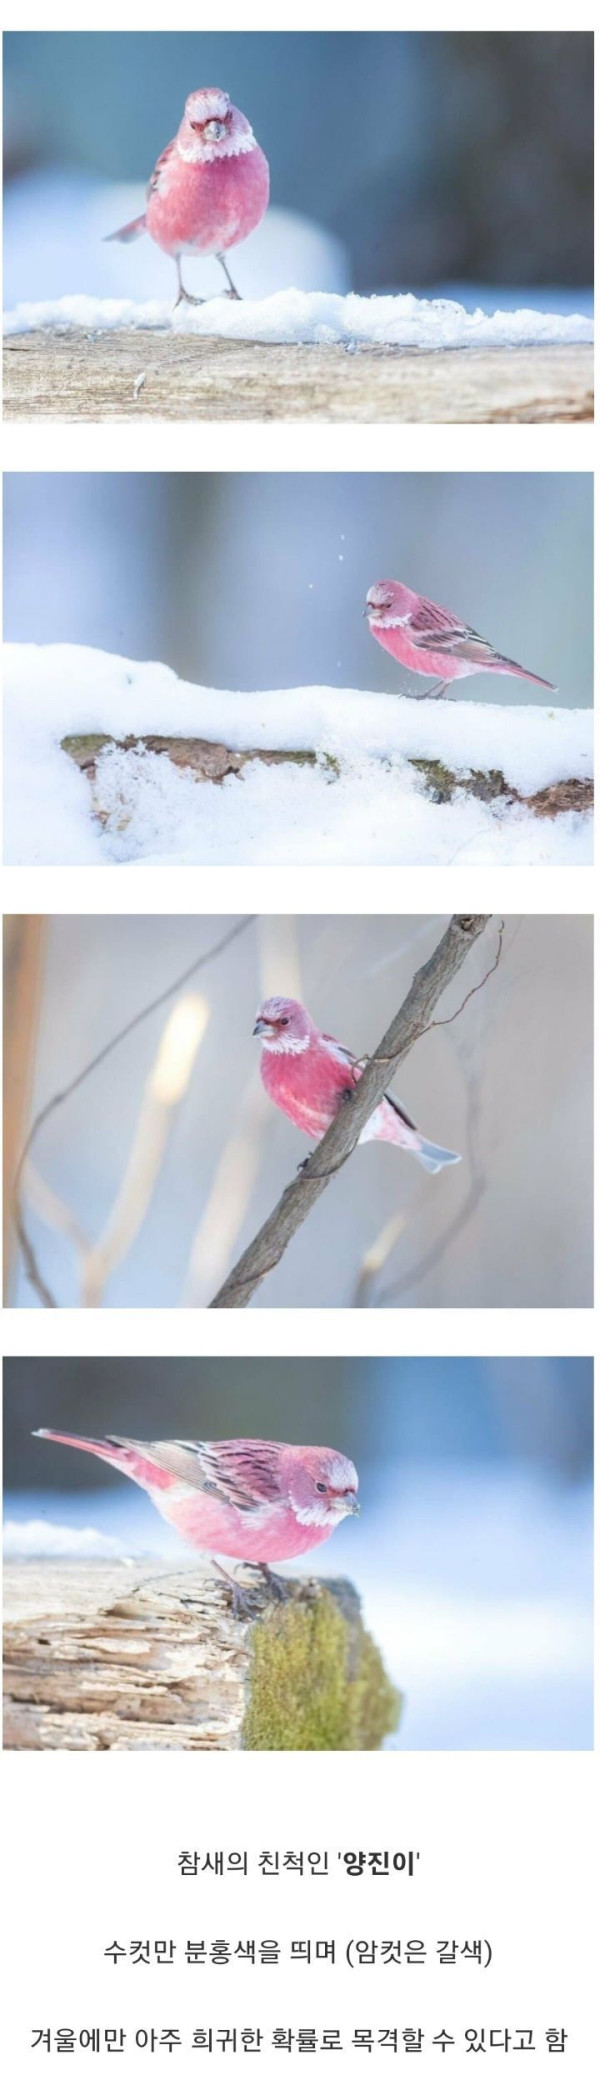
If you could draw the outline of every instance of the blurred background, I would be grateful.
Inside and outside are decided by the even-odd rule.
[[[47,1122],[36,1139],[23,1190],[28,1224],[45,1279],[60,1305],[206,1305],[273,1206],[311,1145],[268,1101],[259,1080],[260,1045],[251,1034],[260,999],[275,992],[300,996],[320,1025],[359,1054],[373,1051],[448,920],[425,915],[243,918],[236,941],[128,1038]],[[405,1060],[394,1087],[427,1137],[462,1153],[462,1164],[430,1178],[409,1154],[380,1144],[363,1145],[314,1208],[256,1298],[260,1306],[393,1305],[576,1307],[592,1303],[592,923],[591,916],[509,917],[499,967],[451,1025],[431,1029]],[[18,1155],[33,1116],[138,1011],[237,921],[228,917],[116,916],[5,918],[5,1152],[7,1216]],[[498,920],[493,919],[436,1010],[436,1019],[454,1014],[490,968],[497,952]],[[27,1307],[38,1301],[7,1229],[7,1300]]]
[[[592,694],[592,475],[588,473],[52,474],[5,474],[4,639],[21,642],[79,642],[137,659],[165,660],[183,679],[218,688],[257,690],[313,683],[386,692],[422,688],[373,641],[362,615],[367,587],[390,574],[445,605],[508,654],[559,686],[559,706],[590,706]],[[480,676],[468,689],[480,701],[507,705],[547,701],[547,694],[512,678]]]
[[[322,1576],[346,1575],[358,1585],[369,1626],[407,1703],[393,1749],[562,1749],[592,1747],[592,1362],[582,1359],[155,1360],[11,1359],[4,1364],[6,1549],[14,1556],[181,1556],[181,1542],[154,1511],[144,1493],[93,1458],[29,1438],[40,1423],[63,1431],[203,1438],[255,1436],[338,1446],[355,1460],[360,1478],[361,1520],[343,1522],[325,1548],[304,1557],[304,1567]]]
[[[208,83],[222,85],[248,116],[271,164],[273,211],[235,258],[242,293],[256,296],[294,284],[305,289],[409,290],[456,295],[466,303],[523,302],[588,311],[592,281],[593,37],[586,33],[435,33],[11,33],[5,36],[5,304],[79,294],[170,298],[172,267],[147,239],[130,248],[102,247],[103,236],[142,208],[144,186],[160,150],[174,136],[188,91]],[[216,289],[219,273],[214,264],[195,263],[194,288]]]

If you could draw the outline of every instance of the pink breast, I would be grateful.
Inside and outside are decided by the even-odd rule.
[[[203,163],[185,162],[176,153],[147,204],[146,221],[149,234],[164,251],[174,254],[187,250],[206,255],[224,251],[246,237],[260,222],[267,207],[269,195],[269,173],[267,161],[258,146],[253,151]]]
[[[161,1493],[160,1512],[186,1541],[199,1550],[223,1555],[241,1562],[264,1563],[279,1561],[305,1552],[324,1539],[323,1528],[310,1528],[298,1522],[292,1510],[286,1506],[268,1504],[259,1512],[245,1513],[233,1506],[223,1506],[208,1493],[197,1492],[179,1499]]]

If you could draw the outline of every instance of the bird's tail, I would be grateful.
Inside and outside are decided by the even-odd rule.
[[[431,1174],[436,1174],[446,1166],[456,1164],[463,1160],[459,1155],[424,1139],[416,1152],[419,1161],[424,1169]]]
[[[108,235],[104,236],[105,242],[118,241],[124,243],[129,243],[141,236],[146,231],[146,215],[142,215]]]
[[[506,672],[532,682],[552,692],[556,692],[557,686],[535,673],[529,671],[510,658],[501,655],[496,658]]]
[[[92,1454],[127,1472],[131,1464],[126,1458],[126,1451],[107,1440],[94,1440],[55,1431],[51,1429],[40,1428],[35,1430],[33,1437],[42,1437]]]

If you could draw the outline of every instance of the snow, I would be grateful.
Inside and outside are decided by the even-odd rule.
[[[139,304],[130,299],[73,295],[36,302],[21,302],[5,315],[5,334],[12,335],[53,327],[64,329],[74,327],[93,333],[108,329],[156,329],[264,343],[338,344],[350,350],[367,343],[386,347],[431,349],[540,346],[593,342],[593,323],[590,315],[546,313],[526,307],[487,313],[480,307],[471,312],[453,299],[423,299],[411,294],[362,296],[356,293],[314,292],[289,287],[265,297],[244,299],[237,303],[222,297],[210,298],[203,307],[178,306],[152,299]]]
[[[341,863],[586,863],[591,853],[591,816],[570,814],[542,821],[521,807],[481,802],[462,792],[446,805],[435,804],[411,759],[439,759],[454,771],[500,769],[512,787],[525,796],[570,777],[592,777],[592,711],[541,703],[507,707],[483,700],[431,701],[316,686],[258,693],[210,690],[184,682],[164,663],[140,663],[87,647],[15,645],[5,648],[5,857],[10,863],[51,864],[139,861],[150,863]],[[220,785],[202,784],[162,755],[108,748],[97,761],[95,792],[107,820],[102,826],[95,815],[89,781],[59,746],[66,735],[103,732],[116,738],[157,734],[204,737],[238,750],[257,748],[317,752],[317,765],[250,763],[241,777],[231,776]]]

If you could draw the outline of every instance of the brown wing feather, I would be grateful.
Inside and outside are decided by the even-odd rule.
[[[475,661],[487,659],[495,653],[493,646],[473,629],[443,615],[435,622],[423,618],[422,606],[418,615],[411,621],[408,629],[416,647],[425,650],[434,649],[436,653],[459,654],[464,658]]]
[[[174,151],[176,144],[175,138],[162,151],[157,160],[147,185],[146,196],[150,197],[159,185],[161,175],[164,171]]]
[[[234,1441],[210,1442],[177,1440],[144,1442],[112,1436],[112,1444],[153,1459],[173,1477],[200,1491],[209,1491],[227,1503],[246,1509],[267,1500],[276,1501],[280,1495],[280,1446],[264,1441]]]
[[[332,1045],[344,1058],[355,1072],[360,1073],[366,1065],[367,1057],[357,1058],[331,1035],[322,1034],[322,1039]],[[405,1108],[392,1094],[383,1094],[388,1102],[408,1127],[416,1131],[416,1124],[411,1118]]]

